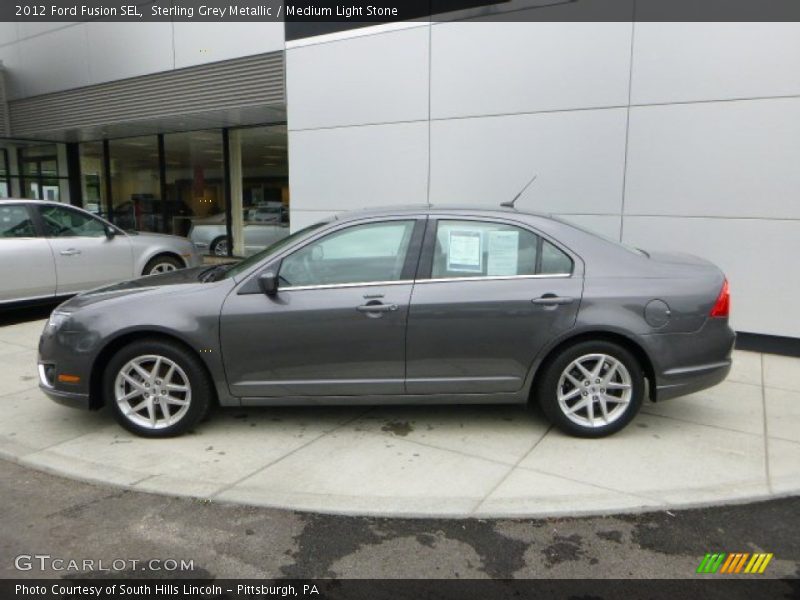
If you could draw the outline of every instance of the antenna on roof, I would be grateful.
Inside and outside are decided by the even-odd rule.
[[[515,209],[515,203],[537,178],[539,174],[537,174],[528,182],[512,200],[501,203],[500,206],[507,208]]]

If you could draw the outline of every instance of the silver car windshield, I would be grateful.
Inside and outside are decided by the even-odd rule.
[[[237,263],[229,268],[221,275],[216,278],[221,279],[233,277],[247,270],[256,264],[285,247],[307,236],[314,231],[327,224],[329,221],[321,221],[301,229],[294,233],[273,243],[257,253]]]

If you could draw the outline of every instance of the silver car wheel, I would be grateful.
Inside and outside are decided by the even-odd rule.
[[[191,403],[191,385],[185,372],[178,364],[166,357],[158,355],[144,355],[135,358],[125,364],[117,374],[114,387],[115,400],[121,412],[131,422],[146,429],[163,429],[180,421],[188,411]]]
[[[176,266],[170,262],[157,263],[157,264],[153,266],[149,273],[150,274],[156,274],[169,272],[177,270]]]
[[[215,256],[221,256],[228,257],[228,243],[227,239],[223,238],[216,242],[214,246],[213,252]]]
[[[631,401],[633,390],[630,372],[621,361],[607,354],[590,354],[579,357],[569,364],[562,373],[558,383],[557,396],[560,409],[568,419],[581,426],[594,428],[606,426],[622,417]]]

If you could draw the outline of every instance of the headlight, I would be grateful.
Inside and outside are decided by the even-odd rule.
[[[46,332],[52,334],[59,330],[64,324],[68,322],[71,317],[71,313],[57,311],[53,311],[51,314],[46,327]]]

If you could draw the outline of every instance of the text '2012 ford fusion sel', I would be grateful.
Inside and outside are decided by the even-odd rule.
[[[632,420],[646,398],[659,401],[714,386],[728,375],[735,335],[727,323],[730,303],[727,279],[715,265],[690,255],[647,253],[600,237],[552,217],[507,209],[468,209],[425,206],[352,213],[304,228],[235,265],[181,270],[112,285],[78,295],[56,308],[45,328],[39,346],[40,387],[57,402],[93,409],[108,405],[122,426],[145,437],[177,436],[195,426],[211,407],[322,404],[448,403],[538,403],[555,426],[576,436],[599,437],[618,431]]]

